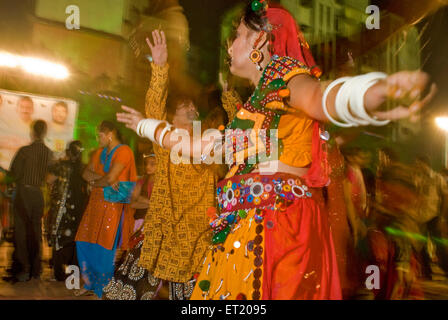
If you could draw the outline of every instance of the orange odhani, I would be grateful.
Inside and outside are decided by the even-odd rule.
[[[121,237],[122,241],[121,246],[122,249],[128,249],[128,242],[133,230],[134,222],[133,215],[134,209],[131,208],[129,204],[108,202],[104,200],[103,188],[94,188],[91,193],[88,205],[79,226],[75,241],[80,241],[98,244],[106,249],[111,250],[117,235],[118,227],[123,212],[123,218],[121,232]],[[133,152],[128,146],[122,145],[117,149],[112,158],[111,163],[121,163],[124,167],[118,178],[119,182],[130,181],[136,182],[137,178]],[[102,149],[99,149],[93,154],[92,161],[95,172],[100,175],[106,175],[100,160]]]
[[[264,70],[260,81],[253,95],[239,110],[230,128],[235,129],[248,128],[247,119],[264,119],[259,123],[253,122],[252,128],[277,129],[280,142],[283,147],[279,158],[282,162],[295,167],[309,167],[308,173],[301,177],[286,173],[267,175],[252,172],[256,167],[247,162],[241,165],[232,165],[226,178],[219,182],[217,191],[220,213],[211,223],[214,231],[213,245],[204,263],[191,299],[254,299],[342,299],[336,257],[321,190],[329,181],[328,177],[329,171],[326,156],[326,137],[317,122],[300,112],[288,113],[293,109],[284,102],[287,95],[286,85],[293,76],[305,73],[317,77],[321,71],[316,67],[308,46],[290,13],[283,9],[271,7],[264,11],[269,24],[259,28],[268,33],[272,59]],[[239,143],[238,136],[234,139],[226,139],[226,148],[246,152],[247,145]],[[245,18],[252,13],[247,9]],[[246,119],[246,125],[241,121]]]

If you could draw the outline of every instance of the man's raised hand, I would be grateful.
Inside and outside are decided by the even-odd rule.
[[[162,67],[166,64],[168,56],[168,52],[167,48],[166,39],[165,35],[163,31],[155,30],[152,33],[153,40],[154,46],[151,42],[149,38],[146,38],[146,41],[151,51],[152,58],[154,63]]]

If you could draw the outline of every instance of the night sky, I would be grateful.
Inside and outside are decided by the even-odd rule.
[[[190,26],[190,39],[193,49],[198,48],[199,52],[192,51],[195,56],[190,58],[194,65],[192,69],[200,68],[206,72],[201,78],[202,82],[216,82],[219,65],[220,32],[222,15],[229,9],[242,1],[240,0],[226,0],[222,1],[212,0],[178,0],[183,7]]]

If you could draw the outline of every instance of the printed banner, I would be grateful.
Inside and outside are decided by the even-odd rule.
[[[8,170],[11,162],[15,154],[19,148],[31,142],[31,125],[33,121],[40,119],[46,121],[48,128],[45,144],[54,152],[56,158],[58,159],[64,156],[67,143],[73,140],[74,127],[78,110],[78,103],[72,100],[62,98],[41,96],[24,93],[0,90],[0,167]]]

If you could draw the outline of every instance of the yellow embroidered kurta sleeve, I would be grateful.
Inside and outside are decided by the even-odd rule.
[[[150,82],[148,90],[146,94],[145,103],[145,109],[146,117],[161,120],[166,120],[166,103],[168,91],[168,73],[169,67],[167,63],[162,67],[154,63],[151,63],[151,70],[152,70]]]
[[[231,89],[232,90],[223,91],[222,96],[222,101],[223,107],[225,110],[227,114],[229,119],[230,124],[233,120],[236,114],[237,110],[237,105],[239,104],[243,104],[241,99],[239,95],[235,90]]]
[[[212,235],[206,212],[208,207],[215,206],[215,189],[217,181],[217,176],[210,166],[187,164],[173,164],[170,159],[170,150],[165,150],[157,144],[153,143],[157,166],[148,212],[145,218],[144,231],[145,236],[141,250],[139,265],[147,270],[151,276],[176,283],[187,283],[195,273],[200,272],[206,252],[210,244]],[[166,102],[168,91],[168,66],[162,67],[152,64],[152,75],[146,97],[145,109],[147,117],[162,120],[166,120]]]

